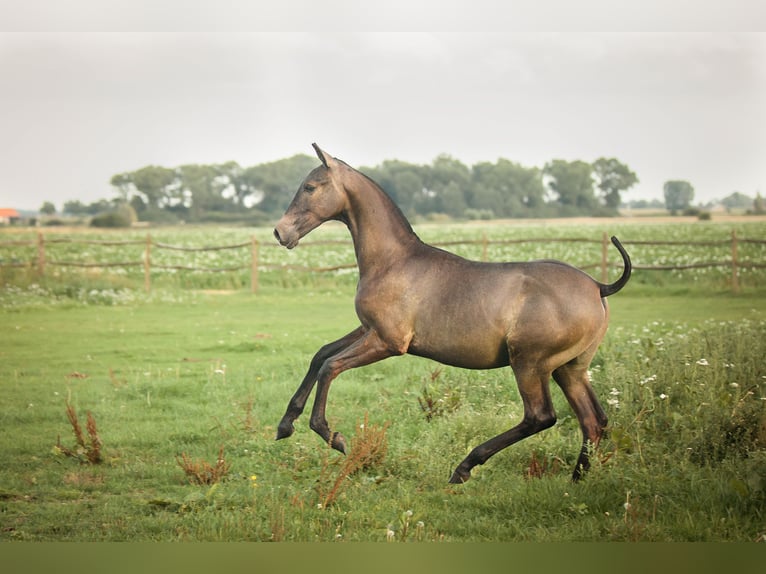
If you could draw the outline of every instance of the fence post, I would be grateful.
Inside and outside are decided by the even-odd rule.
[[[732,264],[731,262],[732,276],[732,289],[733,293],[739,293],[740,289],[738,274],[738,245],[736,229],[733,228],[731,236],[731,256]]]
[[[259,254],[259,242],[254,235],[251,240],[251,293],[257,293],[259,286],[258,266]]]
[[[46,261],[45,260],[45,243],[44,236],[42,232],[38,232],[37,249],[37,267],[39,276],[42,278],[44,274]]]
[[[152,242],[150,233],[146,235],[146,240],[144,258],[144,287],[146,292],[149,293],[151,289],[151,279],[150,275],[151,269],[151,248]]]
[[[601,270],[601,283],[608,283],[608,255],[609,245],[608,234],[604,231],[602,238]]]

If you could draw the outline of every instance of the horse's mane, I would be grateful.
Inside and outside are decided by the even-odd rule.
[[[379,191],[384,200],[406,229],[411,233],[415,234],[413,229],[409,221],[400,208],[383,188],[371,178],[362,172],[350,166],[345,162],[336,158],[336,161],[341,163],[352,171],[361,176],[375,189]]]

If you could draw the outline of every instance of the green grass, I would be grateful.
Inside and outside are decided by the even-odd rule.
[[[610,417],[610,432],[587,479],[576,485],[568,481],[580,441],[579,428],[559,390],[552,390],[560,422],[555,427],[510,447],[473,472],[473,480],[457,488],[446,484],[451,472],[473,446],[516,423],[522,411],[510,370],[468,372],[412,357],[397,358],[343,374],[333,385],[327,410],[330,423],[363,449],[361,424],[387,431],[386,458],[345,478],[332,505],[321,504],[342,468],[343,456],[329,449],[308,427],[308,414],[301,417],[290,440],[273,441],[276,425],[318,347],[356,327],[350,283],[326,281],[288,290],[268,285],[257,297],[242,292],[224,295],[172,291],[107,303],[15,293],[5,297],[0,330],[0,381],[3,393],[0,483],[0,540],[57,540],[512,541],[718,541],[751,541],[765,535],[766,465],[764,418],[766,330],[762,293],[752,292],[740,296],[704,291],[669,292],[643,287],[611,297],[612,326],[592,368],[594,385]],[[71,403],[83,422],[90,411],[97,422],[104,462],[93,466],[63,455],[55,445],[76,446],[65,408]],[[221,446],[232,471],[218,485],[191,485],[176,459],[182,454],[214,464]],[[428,422],[419,403],[427,387],[429,396],[450,405]]]
[[[0,540],[455,541],[750,541],[766,537],[766,415],[766,320],[764,270],[743,270],[740,295],[731,295],[728,268],[674,272],[636,271],[627,289],[611,298],[611,328],[592,366],[593,384],[610,418],[609,433],[586,480],[574,486],[568,479],[581,441],[578,425],[560,391],[552,389],[559,424],[496,455],[460,487],[446,485],[451,472],[473,446],[517,423],[522,411],[510,370],[467,372],[413,357],[397,358],[342,374],[333,385],[328,405],[328,421],[348,438],[353,451],[347,459],[330,449],[308,428],[308,413],[299,419],[291,439],[274,442],[276,427],[315,350],[358,325],[353,309],[354,273],[312,274],[282,270],[262,272],[259,295],[248,295],[249,273],[153,272],[153,293],[144,295],[142,268],[110,273],[49,266],[45,278],[25,269],[4,269],[0,275],[0,378],[3,394],[0,482]],[[625,240],[725,240],[732,233],[729,224],[628,225],[606,219],[603,224],[577,227],[535,225],[422,227],[421,236],[430,242],[474,238],[483,232],[491,239],[576,236],[598,238],[605,230]],[[192,228],[151,231],[157,241],[194,246],[237,243],[254,234],[262,240],[261,262],[330,266],[354,260],[348,246],[303,247],[290,252],[268,247],[270,230]],[[490,246],[489,260],[557,257],[581,266],[599,260],[599,244],[538,243]],[[686,248],[635,245],[630,249],[634,262],[648,265],[727,259],[727,246]],[[52,260],[140,260],[142,249],[51,244],[45,249]],[[247,264],[248,250],[191,253],[156,250],[156,263],[219,266]],[[95,418],[103,462],[89,465],[67,417],[67,405],[74,407],[84,431],[88,411]],[[215,466],[221,446],[229,474],[217,484],[192,484],[178,462],[182,457]],[[350,465],[371,446],[374,433],[385,433],[387,450],[355,471]],[[35,259],[34,247],[3,247],[2,261]],[[764,246],[753,243],[740,245],[740,259],[762,263]],[[736,225],[739,237],[763,237],[763,221]],[[347,230],[329,225],[310,238],[347,239]],[[454,247],[469,258],[480,256],[480,245]],[[204,289],[232,289],[228,294],[214,294]]]

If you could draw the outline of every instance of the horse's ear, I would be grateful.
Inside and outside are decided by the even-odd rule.
[[[326,168],[330,168],[332,163],[334,162],[334,158],[319,148],[319,146],[315,143],[311,143],[318,157],[322,163]]]

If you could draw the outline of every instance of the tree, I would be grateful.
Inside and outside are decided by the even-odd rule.
[[[694,196],[694,189],[688,181],[680,180],[671,180],[665,182],[663,188],[666,207],[670,212],[674,214],[689,207]]]
[[[753,205],[753,198],[737,191],[736,191],[721,200],[720,204],[729,209],[747,209]]]
[[[471,173],[468,167],[458,160],[448,155],[440,155],[433,162],[429,169],[426,184],[427,191],[425,195],[429,199],[424,204],[431,207],[433,211],[444,213],[454,216],[461,216],[466,208],[465,194],[471,184]]]
[[[472,171],[472,184],[469,196],[469,207],[481,210],[491,210],[496,217],[519,217],[534,215],[534,211],[544,204],[545,189],[543,184],[541,171],[537,168],[529,168],[502,158],[495,163],[483,162],[474,165]]]
[[[64,202],[62,212],[71,215],[81,215],[89,213],[88,208],[89,207],[78,200],[73,200]]]
[[[463,189],[454,181],[450,181],[440,192],[437,197],[437,211],[441,213],[445,213],[453,217],[462,217],[467,207]]]
[[[593,188],[592,166],[588,163],[578,160],[570,162],[564,160],[556,159],[546,164],[544,168],[544,174],[549,177],[548,186],[556,196],[555,200],[559,202],[562,206],[573,207],[575,212],[589,212],[596,204]]]
[[[375,181],[385,191],[404,213],[414,215],[415,205],[426,186],[425,181],[427,170],[424,166],[413,164],[398,160],[385,160],[378,167],[361,167],[360,171]]]
[[[621,202],[621,192],[626,191],[638,182],[636,174],[623,164],[614,158],[599,158],[593,164],[593,171],[597,181],[596,185],[600,192],[606,206],[615,210],[618,208]]]
[[[225,200],[220,193],[227,184],[219,176],[218,170],[213,165],[188,164],[182,166],[177,170],[180,175],[181,185],[180,193],[185,202],[190,198],[191,217],[195,220],[199,220],[205,211],[223,211]]]
[[[758,192],[753,202],[753,206],[752,210],[754,214],[762,214],[766,213],[766,202],[759,192]]]
[[[53,215],[56,213],[56,209],[54,204],[51,202],[47,201],[45,202],[44,202],[40,209],[40,213],[44,214],[45,215]]]
[[[236,209],[248,207],[249,202],[248,198],[251,194],[251,190],[246,179],[244,177],[244,170],[236,161],[230,161],[223,164],[216,165],[221,181],[225,183],[221,190],[221,194],[232,202],[232,207]]]
[[[240,185],[245,187],[246,195],[249,199],[249,204],[256,205],[261,211],[275,215],[284,212],[306,174],[318,165],[317,158],[304,154],[298,154],[289,158],[263,164],[259,164],[245,169],[241,175]]]
[[[177,183],[177,175],[175,170],[159,166],[150,165],[140,169],[130,174],[132,183],[137,191],[141,194],[145,204],[150,207],[162,207],[167,203],[169,194],[169,188]],[[122,199],[128,201],[127,196]]]
[[[110,180],[110,184],[115,187],[122,201],[128,201],[130,197],[134,194],[136,188],[133,182],[133,174],[129,172],[114,175]]]

